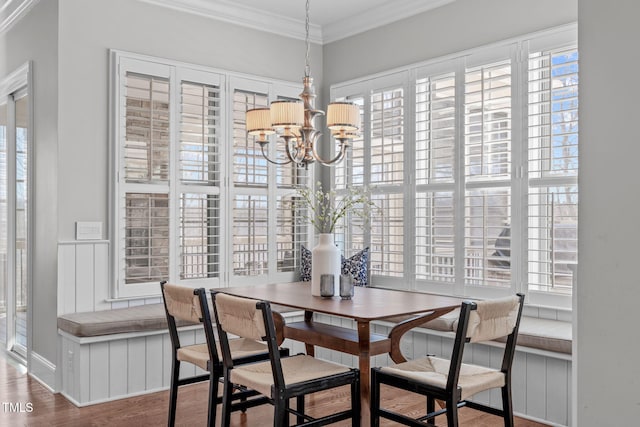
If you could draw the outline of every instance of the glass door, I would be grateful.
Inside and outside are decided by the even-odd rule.
[[[14,155],[15,169],[12,185],[15,189],[14,195],[15,205],[12,210],[14,211],[13,232],[13,251],[15,256],[12,268],[14,272],[12,287],[14,296],[12,303],[14,317],[11,326],[10,335],[13,339],[11,350],[26,358],[27,338],[27,302],[28,294],[27,290],[28,276],[28,211],[29,207],[28,180],[28,107],[28,98],[26,89],[14,94],[15,118],[15,149]]]
[[[8,138],[7,134],[8,114],[7,102],[6,98],[0,98],[0,344],[4,350],[7,348],[7,304],[8,288],[7,284],[8,280],[7,259],[7,238],[8,226],[7,215],[8,211],[7,198],[7,142]]]
[[[23,359],[27,358],[27,320],[29,267],[28,259],[29,201],[28,160],[29,138],[29,100],[27,90],[23,87],[0,100],[0,336],[0,341],[5,349]]]

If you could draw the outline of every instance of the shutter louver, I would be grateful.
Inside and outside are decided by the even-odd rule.
[[[220,199],[218,195],[202,194],[191,194],[187,193],[180,196],[180,217],[181,221],[180,236],[181,257],[180,262],[180,279],[192,279],[214,277],[219,277],[220,269]]]
[[[576,49],[571,49],[554,52],[537,52],[529,55],[529,170],[530,178],[541,178],[553,176],[576,176],[578,168],[578,57]]]
[[[455,278],[454,213],[453,192],[418,192],[416,199],[416,279],[429,280],[443,282],[453,282]]]
[[[303,217],[298,210],[302,208],[296,207],[295,197],[289,196],[277,196],[277,270],[280,272],[292,272],[297,269],[299,256],[297,256],[300,252],[300,243],[306,241],[307,230],[307,226],[299,220]]]
[[[255,141],[256,137],[248,135],[246,131],[245,115],[247,110],[255,108],[268,106],[268,99],[267,95],[259,94],[236,90],[233,95],[233,181],[235,186],[251,186],[266,187],[268,184],[268,167],[267,160],[263,157],[259,146]]]
[[[455,125],[455,73],[449,73],[441,75],[419,79],[416,83],[416,185],[440,182],[454,182],[454,154],[456,130]]]
[[[347,151],[347,155],[343,161],[335,166],[335,188],[338,190],[343,190],[352,185],[363,185],[365,181],[364,168],[365,161],[364,160],[365,154],[364,130],[362,127],[365,123],[364,112],[364,100],[361,96],[357,98],[345,98],[335,100],[342,101],[351,102],[359,106],[361,115],[360,119],[361,127],[357,136],[350,141],[351,149]]]
[[[170,142],[169,123],[169,83],[167,79],[131,73],[127,73],[125,83],[126,102],[125,115],[124,172],[126,182],[148,183],[157,182],[167,182],[169,178],[169,146]]]
[[[465,283],[471,285],[481,285],[505,287],[510,286],[511,275],[510,226],[510,206],[511,194],[508,188],[467,190],[465,198],[465,244],[464,248],[465,260]]]
[[[404,180],[403,168],[404,154],[404,94],[402,88],[376,91],[371,94],[371,184],[393,184],[402,185]]]
[[[133,283],[156,282],[169,279],[169,199],[167,194],[141,193],[125,193],[125,229],[123,235],[125,240],[123,245],[125,252],[125,284]]]
[[[372,199],[377,208],[372,214],[371,225],[371,273],[392,277],[402,277],[404,269],[404,242],[403,193],[395,193],[393,194],[378,194],[372,195]]]
[[[528,255],[529,285],[532,290],[552,291],[570,293],[572,285],[573,268],[577,263],[577,208],[578,198],[577,187],[573,186],[558,187],[531,188],[529,196],[529,246]]]
[[[248,276],[268,274],[268,204],[266,196],[237,195],[234,200],[233,209],[233,270],[235,275]]]
[[[511,61],[507,60],[465,70],[465,174],[468,180],[479,180],[501,178],[509,179],[511,171]]]
[[[181,87],[180,150],[180,166],[181,182],[185,184],[198,184],[220,186],[219,155],[219,145],[218,141],[220,109],[220,95],[218,87],[194,83],[182,82]]]

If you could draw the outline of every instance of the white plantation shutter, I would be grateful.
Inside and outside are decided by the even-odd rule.
[[[417,192],[416,197],[415,229],[416,235],[416,242],[415,271],[416,279],[444,282],[453,282],[455,278],[455,236],[454,229],[455,225],[454,198],[452,192],[428,191],[430,192]]]
[[[158,282],[169,278],[170,217],[169,212],[169,199],[168,194],[149,193],[128,193],[124,194],[124,233],[122,233],[123,241],[121,245],[125,251],[124,282],[128,284]]]
[[[401,192],[393,194],[373,194],[372,199],[378,209],[373,211],[371,221],[371,273],[389,277],[402,277],[404,269],[404,211],[403,207],[405,195]]]
[[[219,84],[207,84],[188,81],[181,81],[179,152],[180,187],[179,212],[179,246],[180,256],[178,262],[180,280],[195,279],[220,278],[221,269],[221,185],[220,144],[221,98]],[[216,76],[203,75],[201,79],[216,81]]]
[[[335,186],[336,190],[343,190],[349,186],[356,185],[363,185],[365,182],[365,146],[364,135],[366,132],[364,128],[365,124],[365,114],[364,98],[360,96],[354,97],[344,97],[336,100],[344,102],[351,102],[359,106],[360,110],[360,120],[361,126],[356,137],[352,139],[350,143],[351,147],[348,151],[345,159],[334,167],[335,173]]]
[[[464,89],[464,161],[465,165],[464,228],[464,284],[494,287],[511,287],[510,233],[511,227],[511,178],[512,98],[511,59],[477,65],[465,70]]]
[[[256,137],[248,135],[246,131],[245,116],[246,111],[250,109],[268,106],[268,95],[265,93],[257,93],[236,89],[233,93],[233,182],[235,186],[247,186],[268,187],[268,163],[264,158],[261,153],[259,145],[255,142]]]
[[[467,69],[465,75],[465,129],[465,174],[468,180],[478,180],[496,178],[509,178],[511,171],[511,60],[506,60]]]
[[[264,275],[268,273],[268,200],[267,196],[247,195],[236,195],[233,202],[233,274],[239,276],[245,276]]]
[[[331,87],[332,99],[360,101],[363,108],[364,140],[361,166],[354,150],[343,165],[336,166],[335,181],[339,194],[362,177],[380,210],[372,213],[371,222],[364,233],[358,231],[354,220],[348,217],[341,223],[338,241],[347,253],[357,244],[371,247],[372,284],[482,298],[496,297],[517,291],[526,292],[529,303],[570,308],[577,252],[578,152],[578,60],[576,27],[568,27],[471,50]]]
[[[171,228],[169,187],[171,170],[170,165],[170,150],[171,138],[170,111],[171,89],[168,68],[160,69],[163,75],[158,76],[130,71],[124,71],[122,80],[123,106],[120,110],[120,121],[123,125],[120,170],[122,182],[119,198],[119,215],[121,219],[119,230],[120,278],[123,285],[135,285],[168,280],[170,276],[170,232]]]
[[[180,279],[195,279],[215,277],[220,277],[221,263],[220,255],[221,251],[220,200],[219,195],[199,193],[182,193],[180,200],[180,249],[181,253],[180,264]]]
[[[489,189],[481,189],[467,190],[465,198],[465,236],[464,255],[465,259],[464,274],[465,283],[471,285],[480,285],[509,287],[511,276],[510,243],[510,207],[511,194],[509,188],[491,188]]]
[[[271,100],[293,99],[299,88],[279,88],[235,78],[233,82],[233,178],[232,241],[232,276],[251,276],[259,280],[294,280],[297,276],[297,269],[301,243],[307,245],[309,229],[302,224],[301,214],[295,210],[293,202],[296,188],[309,185],[313,169],[306,169],[295,164],[275,165],[268,162],[262,154],[260,147],[255,141],[256,137],[246,135],[245,112],[249,109],[268,106]],[[282,141],[273,135],[265,152],[277,163],[287,159]]]
[[[415,83],[415,133],[416,137],[415,150],[415,279],[450,283],[455,280],[455,219],[454,200],[456,121],[456,80],[454,71],[419,77]]]
[[[530,290],[558,293],[570,293],[573,279],[573,267],[577,262],[578,191],[577,186],[578,156],[578,53],[576,48],[562,48],[554,50],[530,52],[528,64],[528,96],[529,100],[528,129],[528,166],[529,170],[528,213],[528,281]]]
[[[416,83],[416,167],[416,185],[440,182],[454,182],[455,152],[455,139],[456,135],[455,120],[456,116],[455,73],[447,73],[418,79]]]
[[[258,77],[247,78],[198,66],[111,50],[111,69],[114,73],[112,113],[114,142],[112,178],[114,183],[112,215],[115,220],[112,229],[114,266],[116,281],[113,291],[114,298],[147,296],[159,293],[158,281],[165,280],[192,286],[217,287],[232,283],[237,276],[255,283],[296,278],[300,245],[308,244],[309,228],[298,223],[301,216],[294,206],[295,188],[308,184],[314,170],[291,165],[275,167],[266,161],[254,139],[246,134],[245,114],[248,109],[267,106],[271,100],[296,98],[301,85],[266,81]],[[269,156],[282,158],[282,144],[273,137]]]
[[[126,106],[122,120],[125,124],[124,159],[124,174],[126,182],[167,182],[169,178],[169,146],[170,142],[169,115],[169,84],[168,79],[129,72],[126,77],[124,90],[125,94]]]
[[[401,87],[374,91],[371,95],[370,143],[371,147],[371,165],[370,180],[371,184],[395,184],[402,185],[404,178],[403,170],[404,164],[404,91]]]
[[[181,88],[180,141],[180,179],[183,184],[194,184],[220,186],[220,172],[219,168],[220,158],[219,138],[220,128],[220,90],[218,86],[186,82],[182,82]]]
[[[296,204],[296,199],[294,195],[277,196],[277,268],[279,272],[296,272],[299,265],[299,256],[301,243],[306,243],[308,232],[308,224],[302,220],[302,215],[300,209]]]

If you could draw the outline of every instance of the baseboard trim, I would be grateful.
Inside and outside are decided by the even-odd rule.
[[[161,387],[153,389],[144,390],[137,392],[101,399],[94,400],[82,403],[81,403],[76,400],[71,396],[65,392],[61,390],[60,394],[73,404],[78,407],[83,407],[124,399],[126,399],[138,396],[154,393],[161,392],[169,390],[169,387]]]
[[[53,393],[56,393],[56,365],[37,353],[32,351],[30,355],[29,371],[28,374],[40,383],[46,388]]]

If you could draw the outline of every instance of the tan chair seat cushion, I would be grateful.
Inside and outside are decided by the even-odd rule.
[[[209,370],[208,364],[209,360],[209,356],[207,343],[180,347],[177,353],[177,359],[181,361],[192,363],[204,370]],[[269,351],[265,343],[243,338],[229,340],[232,357],[234,359],[259,354],[265,354]],[[220,346],[218,342],[216,342],[217,351],[220,358],[222,358],[222,354]]]
[[[349,368],[341,365],[317,359],[307,355],[299,355],[295,356],[282,358],[281,361],[285,383],[288,385],[320,378],[327,376],[349,372]],[[264,395],[271,397],[271,388],[273,384],[273,376],[270,362],[264,362],[260,363],[252,364],[238,366],[231,370],[230,379],[232,383],[246,386],[259,392]]]
[[[115,309],[92,312],[72,313],[60,316],[57,320],[58,328],[72,335],[80,337],[88,337],[113,334],[167,329],[167,325],[164,305],[160,304],[151,304],[119,309]],[[193,325],[193,323],[178,321],[177,326]]]
[[[449,360],[432,357],[427,357],[419,359],[381,368],[382,371],[436,387],[445,390],[450,364]],[[499,388],[505,386],[505,376],[502,372],[492,369],[474,365],[466,364],[462,364],[458,384],[461,389],[461,399],[464,400],[482,391],[494,388]]]

